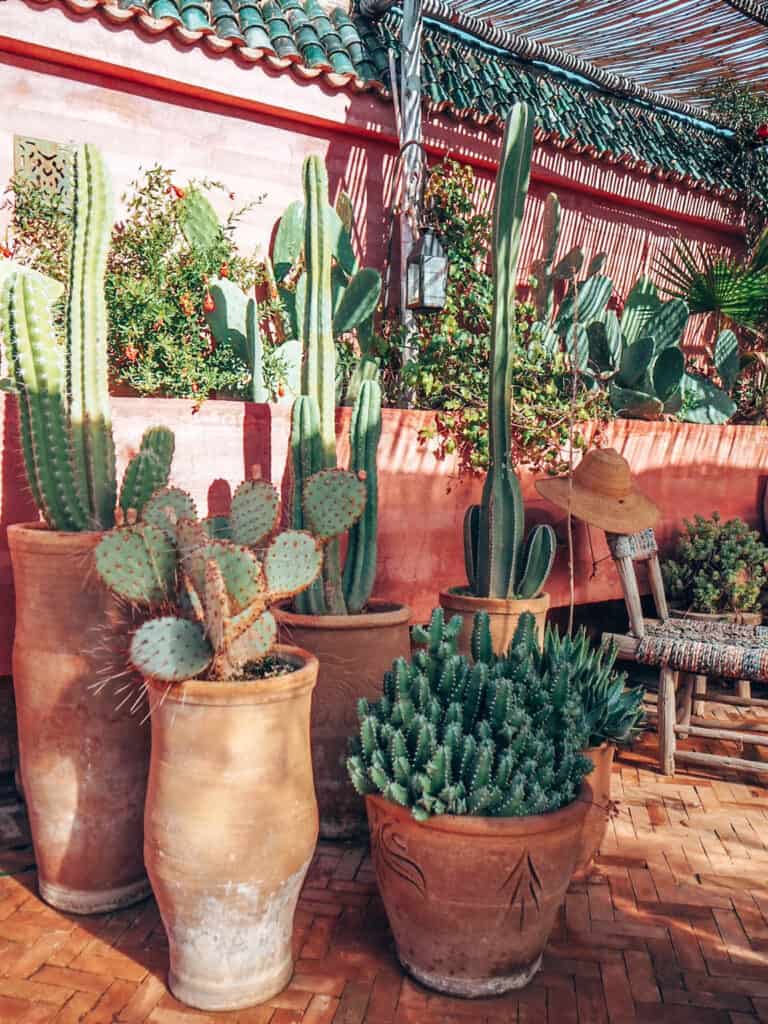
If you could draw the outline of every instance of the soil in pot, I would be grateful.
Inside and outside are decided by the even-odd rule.
[[[402,966],[418,980],[436,991],[463,997],[492,996],[525,986],[538,971],[545,946],[568,887],[578,853],[580,836],[592,796],[586,780],[577,800],[552,814],[515,818],[437,816],[418,823],[408,810],[377,796],[366,796],[373,860],[379,887]]]
[[[89,914],[106,912],[146,898],[150,891],[142,856],[142,819],[149,759],[149,723],[145,720],[146,704],[137,714],[130,711],[134,693],[141,693],[142,680],[126,671],[127,633],[131,627],[121,606],[100,583],[93,565],[93,551],[102,533],[61,533],[30,524],[9,526],[8,534],[16,595],[16,625],[13,654],[13,674],[19,733],[20,770],[37,864],[40,894],[47,903],[66,912]]]
[[[611,777],[613,760],[616,748],[614,744],[606,742],[597,747],[588,748],[584,752],[593,763],[594,769],[589,776],[589,781],[592,792],[592,802],[585,818],[581,836],[579,852],[574,871],[573,881],[581,881],[588,877],[591,871],[594,858],[598,851],[606,832],[611,813]]]
[[[547,612],[550,604],[549,594],[544,593],[535,598],[525,600],[476,597],[468,593],[465,588],[457,587],[439,593],[439,601],[448,618],[457,614],[463,617],[463,625],[458,640],[458,652],[467,657],[471,657],[471,640],[474,616],[479,611],[488,612],[493,646],[495,653],[502,654],[506,651],[514,635],[519,619],[524,612],[533,613],[541,644],[543,640]]]
[[[372,701],[381,698],[383,677],[397,657],[408,658],[410,653],[409,607],[371,598],[367,612],[358,615],[336,616],[297,615],[284,606],[276,611],[282,640],[310,651],[319,659],[318,682],[312,705],[311,734],[313,767],[320,820],[320,836],[327,839],[349,839],[366,833],[365,805],[350,783],[346,768],[348,737],[358,729],[357,702],[364,697]]]
[[[145,859],[169,942],[169,987],[178,1000],[201,1010],[233,1010],[265,1002],[286,987],[293,970],[291,944],[295,907],[317,840],[317,808],[314,794],[309,739],[310,703],[317,675],[317,661],[310,653],[293,648],[278,647],[274,654],[294,670],[238,682],[191,681],[176,685],[149,682],[152,705],[152,755],[145,818]]]

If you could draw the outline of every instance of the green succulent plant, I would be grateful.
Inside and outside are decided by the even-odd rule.
[[[267,657],[277,638],[277,625],[268,607],[309,587],[322,569],[322,548],[316,539],[304,531],[275,532],[280,514],[279,496],[270,483],[255,480],[242,483],[234,493],[230,516],[197,520],[193,498],[178,488],[162,488],[148,500],[140,522],[112,530],[101,539],[95,551],[96,568],[103,581],[115,594],[155,615],[133,634],[130,649],[131,665],[145,677],[175,683],[203,675],[212,680],[241,679],[246,666]]]
[[[667,594],[672,602],[687,611],[712,614],[728,612],[755,612],[760,610],[762,595],[768,583],[768,547],[761,541],[759,533],[738,517],[724,522],[717,511],[708,519],[698,514],[691,522],[687,520],[671,556],[661,564]]]
[[[506,655],[494,656],[487,613],[476,615],[472,643],[474,663],[457,654],[456,640],[462,623],[458,616],[446,624],[442,611],[436,608],[428,628],[414,628],[414,641],[419,645],[410,662],[399,658],[384,678],[383,695],[378,702],[359,701],[359,733],[351,739],[347,768],[354,787],[362,794],[379,792],[388,799],[409,808],[418,821],[439,814],[498,816],[524,816],[557,810],[576,798],[583,779],[593,766],[583,753],[590,736],[590,722],[597,719],[587,714],[583,698],[584,682],[594,676],[611,676],[611,655],[590,651],[583,633],[574,641],[548,630],[543,650],[539,651],[534,616],[524,613]]]

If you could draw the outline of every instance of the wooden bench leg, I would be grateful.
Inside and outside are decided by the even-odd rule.
[[[751,681],[743,679],[736,682],[736,693],[739,698],[750,700],[751,698]]]
[[[707,676],[703,675],[695,675],[694,693],[697,695],[705,695],[707,692]],[[694,701],[693,708],[693,717],[700,717],[704,716],[706,707],[706,703],[702,701]]]
[[[696,677],[689,673],[684,673],[680,672],[678,676],[678,683],[676,695],[676,721],[678,725],[686,726],[690,725],[692,710],[692,698],[694,690]]]
[[[677,674],[671,669],[663,667],[660,672],[659,685],[658,708],[659,758],[661,772],[666,775],[674,775],[674,760],[676,737],[675,731],[676,719],[676,706],[675,693]]]

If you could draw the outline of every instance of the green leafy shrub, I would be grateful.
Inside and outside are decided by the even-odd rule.
[[[426,222],[438,233],[449,255],[449,275],[446,304],[439,312],[417,314],[418,356],[400,368],[399,361],[403,337],[399,323],[385,321],[376,349],[382,364],[382,382],[392,398],[400,378],[413,393],[417,407],[436,411],[435,428],[421,431],[421,443],[432,444],[439,460],[456,452],[460,474],[480,475],[488,469],[487,391],[493,280],[486,263],[491,244],[491,218],[486,212],[475,212],[476,183],[471,169],[447,158],[431,169],[425,190]],[[528,341],[528,329],[535,316],[533,305],[520,303],[516,312],[521,341],[512,364],[511,395],[513,410],[511,428],[512,464],[528,464],[537,472],[562,473],[569,467],[563,457],[567,441],[573,380],[562,354],[548,355],[540,344]],[[589,389],[582,380],[577,382],[574,406],[575,447],[586,448],[585,423],[610,418],[610,408],[603,392]]]
[[[720,514],[715,511],[710,519],[697,515],[693,521],[685,521],[685,527],[670,558],[664,561],[662,567],[666,590],[671,601],[685,610],[699,613],[754,612],[760,610],[762,593],[768,582],[768,548],[762,543],[759,533],[737,518],[722,522]]]
[[[586,681],[593,676],[611,676],[612,654],[590,651],[584,633],[572,640],[548,629],[543,650],[539,652],[533,615],[523,614],[508,652],[502,657],[493,656],[487,615],[476,615],[473,642],[474,665],[455,651],[461,620],[456,616],[446,626],[441,609],[434,610],[429,628],[414,628],[414,640],[424,647],[415,652],[410,663],[399,658],[384,678],[383,698],[373,704],[361,699],[358,709],[361,730],[351,741],[347,771],[360,794],[377,792],[410,809],[419,821],[435,814],[522,816],[554,811],[574,800],[592,763],[582,753],[590,737],[590,722],[581,695]]]
[[[191,182],[183,188],[174,184],[172,172],[157,165],[131,184],[123,199],[126,217],[114,226],[105,282],[109,319],[109,355],[111,376],[143,394],[160,394],[201,400],[215,391],[243,397],[250,375],[247,365],[229,346],[217,345],[205,320],[205,304],[210,301],[207,281],[218,275],[227,277],[246,291],[264,283],[264,269],[255,259],[238,254],[233,231],[249,205],[230,214],[209,246],[191,244],[184,232],[185,197],[195,190],[222,190],[225,186],[215,182]],[[35,189],[20,179],[11,183],[13,244],[8,250],[18,261],[66,282],[69,231],[65,197]],[[275,396],[283,385],[283,367],[272,355],[273,344],[265,344],[264,372],[267,385]],[[271,318],[271,304],[261,311]]]

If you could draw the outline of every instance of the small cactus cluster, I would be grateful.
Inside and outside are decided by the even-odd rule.
[[[464,520],[465,563],[470,592],[475,596],[499,598],[531,598],[539,595],[551,570],[555,556],[556,540],[551,526],[538,526],[524,539],[525,513],[519,480],[509,461],[511,445],[510,373],[517,339],[517,326],[514,319],[517,267],[525,201],[528,191],[533,140],[533,114],[528,104],[515,104],[509,113],[502,148],[502,159],[497,180],[493,227],[494,292],[488,396],[489,440],[489,467],[483,490],[481,504],[469,507]]]
[[[65,291],[59,282],[20,266],[4,276],[0,290],[0,327],[7,353],[9,379],[3,382],[4,390],[17,394],[21,437],[27,477],[34,501],[51,529],[64,531],[107,530],[115,523],[117,492],[114,439],[111,425],[107,362],[107,316],[104,286],[107,255],[112,226],[112,199],[109,175],[99,152],[92,144],[74,148],[71,219],[70,277],[65,299],[65,344],[59,343],[54,326],[53,307]],[[145,432],[139,451],[127,468],[119,495],[118,512],[140,511],[151,492],[167,483],[174,447],[173,433],[159,426]]]
[[[245,666],[263,659],[275,643],[278,627],[268,607],[293,596],[310,585],[322,569],[322,548],[316,539],[304,531],[276,532],[281,507],[276,490],[267,481],[253,480],[242,483],[233,494],[230,516],[197,520],[193,499],[179,488],[167,487],[155,492],[144,507],[140,520],[105,534],[95,550],[96,569],[106,586],[120,597],[156,616],[143,624],[131,637],[130,656],[133,667],[145,677],[175,683],[203,675],[212,680],[241,679]]]
[[[614,681],[611,656],[590,651],[583,633],[574,641],[548,630],[540,652],[533,615],[524,613],[507,652],[500,656],[493,655],[487,612],[475,616],[472,644],[474,663],[457,653],[456,640],[462,624],[458,616],[446,624],[441,609],[434,610],[429,627],[413,629],[416,649],[410,662],[399,658],[384,678],[382,698],[378,702],[359,701],[359,734],[351,739],[347,769],[354,786],[362,794],[378,792],[391,801],[410,808],[417,821],[440,814],[512,817],[554,812],[574,800],[592,764],[583,753],[589,740],[591,718],[585,709],[584,690],[596,679]]]
[[[295,611],[305,614],[342,614],[363,612],[372,592],[376,570],[377,540],[377,449],[381,432],[381,390],[377,379],[361,380],[351,416],[349,473],[337,469],[335,422],[336,388],[336,355],[334,332],[342,319],[346,326],[359,325],[373,314],[380,288],[378,274],[365,285],[373,272],[356,269],[348,230],[338,212],[329,207],[327,174],[320,158],[312,156],[305,161],[303,171],[304,203],[294,204],[282,218],[275,244],[275,269],[284,272],[298,263],[301,269],[295,291],[300,309],[299,324],[303,348],[302,392],[293,405],[290,442],[293,491],[292,527],[311,530],[325,545],[322,578],[294,599]],[[342,568],[340,534],[349,529],[346,559]],[[349,276],[337,305],[336,280]]]

